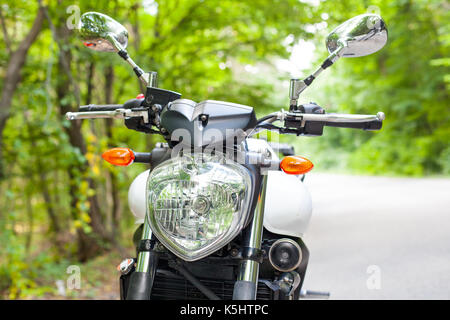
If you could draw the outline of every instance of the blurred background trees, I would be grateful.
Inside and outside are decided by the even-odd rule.
[[[327,54],[323,39],[335,26],[353,16],[370,11],[380,13],[388,25],[389,41],[384,49],[373,55],[356,59],[342,59],[318,79],[304,94],[302,102],[316,101],[329,112],[360,113],[385,112],[387,117],[382,132],[367,132],[330,128],[319,138],[280,137],[283,141],[295,144],[297,152],[310,158],[319,170],[349,171],[369,174],[422,175],[450,174],[449,47],[449,3],[445,1],[420,0],[370,1],[359,0],[309,1],[288,0],[270,1],[260,0],[230,1],[202,0],[86,1],[4,1],[0,5],[0,93],[0,242],[0,293],[5,298],[21,298],[41,296],[55,291],[54,279],[64,277],[65,266],[79,262],[88,263],[103,253],[112,252],[121,257],[132,255],[131,240],[134,224],[126,203],[128,186],[135,176],[147,168],[144,164],[136,164],[127,169],[114,167],[102,161],[101,154],[108,147],[125,146],[138,151],[148,151],[161,138],[127,130],[120,120],[106,120],[69,122],[62,116],[68,111],[75,111],[80,104],[99,103],[122,103],[144,90],[127,65],[115,54],[93,52],[83,47],[75,32],[66,27],[75,12],[98,11],[111,16],[126,26],[130,33],[129,53],[143,69],[159,71],[160,87],[182,92],[184,97],[197,101],[208,99],[224,100],[254,106],[259,116],[288,106],[288,85],[290,76],[305,77]]]

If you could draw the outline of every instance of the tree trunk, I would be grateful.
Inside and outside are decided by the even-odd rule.
[[[74,92],[77,101],[79,101],[78,89],[72,88],[76,85],[70,70],[70,63],[72,58],[71,53],[64,44],[66,43],[69,36],[69,31],[63,23],[58,30],[54,30],[54,36],[60,48],[58,66],[60,70],[56,88],[57,95],[57,99],[60,103],[59,110],[62,117],[66,113],[75,109],[70,103],[62,103],[67,94]],[[101,240],[105,240],[104,231],[101,225],[101,218],[98,211],[99,207],[94,196],[89,198],[90,206],[89,212],[93,234],[86,234],[82,228],[77,228],[78,244],[78,259],[83,262],[99,254],[104,251],[103,245]],[[77,180],[77,173],[83,176],[87,169],[86,163],[74,163],[69,170],[69,177],[71,201],[70,205],[72,218],[79,219],[77,212],[77,204],[80,200],[79,195],[79,186]],[[86,154],[86,147],[81,130],[81,120],[71,121],[70,126],[64,129],[69,137],[70,144],[79,150],[82,155]],[[91,189],[92,183],[89,178],[88,182]]]
[[[60,70],[56,88],[57,98],[60,101],[59,110],[62,117],[69,111],[75,111],[73,105],[69,102],[61,103],[68,100],[64,99],[68,93],[73,93],[78,106],[80,103],[80,91],[79,86],[72,74],[71,67],[71,61],[72,57],[68,41],[70,32],[67,28],[65,23],[64,16],[61,17],[60,26],[57,30],[51,20],[47,10],[45,10],[45,15],[47,19],[54,38],[58,45],[59,49],[59,58],[58,65]],[[114,237],[109,234],[104,227],[103,221],[97,197],[95,194],[89,197],[90,208],[89,209],[90,224],[93,232],[87,235],[82,228],[77,228],[78,240],[78,259],[83,262],[97,255],[105,250],[108,244],[113,244],[114,249],[118,250],[123,255],[127,254]],[[82,163],[74,163],[69,170],[71,203],[72,212],[71,212],[73,219],[78,219],[77,208],[79,197],[78,193],[79,187],[77,179],[77,174],[85,177],[88,169],[86,162]],[[64,129],[68,135],[71,145],[79,150],[81,154],[85,155],[87,150],[81,130],[81,120],[71,121],[71,125]],[[83,178],[88,182],[90,189],[96,190],[95,183],[91,178]]]
[[[116,172],[109,171],[108,173],[110,177],[111,191],[112,203],[112,211],[111,228],[113,237],[120,238],[120,227],[121,207],[119,191],[118,184],[118,178]],[[112,104],[112,95],[114,80],[114,68],[110,65],[106,68],[105,75],[105,104]],[[106,132],[108,139],[108,147],[114,147],[112,139],[113,119],[106,119]]]
[[[20,80],[20,71],[25,63],[28,51],[40,32],[44,21],[44,7],[40,6],[32,26],[27,36],[22,41],[17,49],[12,54],[7,66],[5,79],[3,79],[4,86],[3,86],[0,99],[0,180],[4,177],[5,173],[3,169],[4,165],[2,164],[3,158],[3,131],[6,125],[6,122],[10,115],[10,111],[12,100],[15,90],[16,90]]]
[[[29,225],[29,231],[26,236],[25,247],[27,253],[29,253],[30,247],[32,242],[34,223],[33,210],[31,202],[32,195],[27,190],[25,199],[26,205],[26,211],[28,219]]]
[[[35,162],[39,178],[37,182],[34,179],[32,169],[30,172],[26,172],[27,176],[32,177],[30,184],[40,188],[50,224],[48,231],[59,252],[63,254],[63,244],[59,237],[61,230],[59,218],[55,210],[53,201],[47,178],[47,173],[40,157],[37,157]],[[25,115],[25,119],[28,124],[28,133],[31,138],[31,145],[33,149],[37,149],[36,141],[41,132],[41,127],[38,125],[33,125],[30,118]],[[30,226],[33,220],[31,202],[30,201],[29,207],[30,205]],[[28,202],[31,199],[32,193],[28,193]]]

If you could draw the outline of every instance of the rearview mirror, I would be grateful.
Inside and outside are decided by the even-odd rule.
[[[332,31],[328,36],[326,40],[326,45],[330,54],[325,60],[319,68],[308,77],[303,80],[295,79],[291,79],[289,91],[290,103],[290,110],[297,110],[299,95],[318,77],[321,72],[332,65],[341,57],[358,57],[371,54],[381,49],[387,43],[387,29],[384,21],[379,15],[373,14],[362,14],[346,21]]]
[[[127,47],[128,41],[128,33],[125,27],[107,15],[95,12],[87,12],[82,15],[80,19],[79,33],[84,42],[85,46],[93,50],[109,52],[114,52],[123,50]]]
[[[339,49],[340,51],[339,55],[343,57],[358,57],[371,54],[381,49],[387,43],[387,31],[386,24],[380,16],[375,14],[362,14],[346,21],[333,30],[328,36],[326,40],[326,45],[329,52],[332,53]]]

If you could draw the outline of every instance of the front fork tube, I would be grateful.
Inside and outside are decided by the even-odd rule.
[[[136,271],[132,273],[126,299],[129,300],[149,300],[155,276],[159,258],[158,253],[153,250],[152,233],[146,216],[145,218],[142,236],[139,246],[139,251],[137,260]]]
[[[254,300],[256,299],[259,274],[259,253],[261,249],[261,245],[263,230],[264,208],[266,195],[268,174],[266,172],[262,177],[262,182],[257,204],[252,222],[244,236],[243,246],[246,253],[240,263],[238,277],[234,287],[233,296],[233,300]]]
[[[149,268],[150,261],[149,257],[150,255],[150,251],[142,251],[139,244],[139,251],[137,260],[136,271],[139,272],[148,272]],[[144,241],[150,241],[152,237],[152,232],[149,225],[148,220],[146,215],[144,222],[144,224],[141,239],[141,243]]]

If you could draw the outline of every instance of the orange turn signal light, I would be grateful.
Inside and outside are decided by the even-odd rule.
[[[102,158],[108,162],[114,165],[121,166],[127,166],[134,162],[135,157],[134,153],[131,149],[127,148],[114,148],[109,150],[108,150],[102,154]]]
[[[313,169],[314,165],[311,161],[303,157],[299,156],[288,156],[284,158],[283,159],[280,164],[280,168],[286,173],[295,175],[304,174],[308,172]]]

